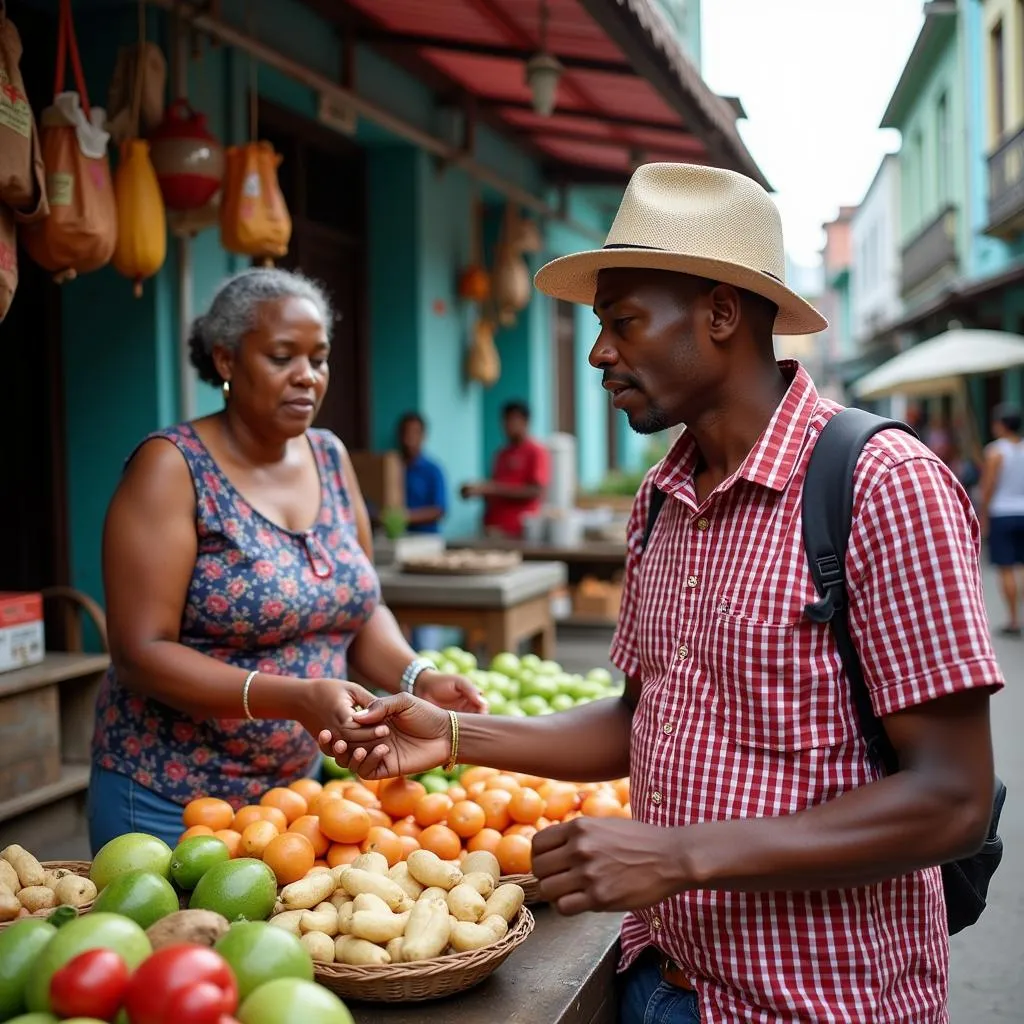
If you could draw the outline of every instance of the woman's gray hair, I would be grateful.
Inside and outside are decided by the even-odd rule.
[[[207,313],[194,319],[189,336],[190,359],[201,380],[215,386],[222,385],[222,379],[216,368],[212,354],[215,346],[237,351],[243,337],[257,326],[258,308],[265,302],[288,298],[308,299],[320,312],[329,341],[332,332],[334,313],[328,296],[319,284],[299,273],[276,268],[253,268],[242,272],[226,280],[214,296]]]

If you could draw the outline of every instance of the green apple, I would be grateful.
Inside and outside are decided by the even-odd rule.
[[[550,705],[543,697],[538,694],[531,694],[521,699],[519,706],[523,712],[532,717],[547,713],[550,709]]]
[[[537,668],[538,673],[551,676],[562,674],[564,669],[556,662],[552,660],[543,660]]]
[[[490,665],[490,670],[510,677],[518,674],[521,665],[520,660],[516,655],[508,652],[503,652],[495,656]]]
[[[437,665],[438,672],[447,675],[457,675],[461,674],[459,667],[454,663],[446,659],[442,659]]]
[[[575,702],[575,706],[579,706],[591,703],[593,698],[585,697],[580,697]]]
[[[459,672],[464,674],[477,668],[477,658],[471,653],[454,646],[446,647],[441,653],[443,658],[449,661],[457,666]]]
[[[527,713],[522,708],[519,704],[510,703],[507,707],[505,714],[508,717],[526,717]]]
[[[575,702],[574,698],[568,694],[564,693],[558,693],[552,699],[550,703],[553,710],[559,712],[568,710],[574,706]]]
[[[509,703],[503,695],[492,692],[483,694],[488,706],[489,713],[495,715],[500,715],[505,714]]]
[[[611,674],[607,669],[601,668],[595,668],[587,672],[586,679],[599,683],[604,687],[610,687],[613,682],[613,678]]]
[[[542,663],[542,659],[534,653],[528,653],[521,658],[520,663],[522,667],[535,671],[539,668]]]
[[[549,701],[559,692],[557,684],[551,677],[545,676],[534,676],[529,682],[523,684],[522,691],[524,697],[537,696],[543,697],[545,701]]]
[[[418,657],[431,662],[436,665],[443,660],[441,653],[439,651],[427,649],[418,652]]]

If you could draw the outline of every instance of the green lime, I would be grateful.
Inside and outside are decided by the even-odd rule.
[[[309,981],[290,978],[278,978],[259,986],[242,1004],[236,1015],[241,1024],[354,1024],[354,1019],[345,1004],[327,989]]]
[[[190,909],[204,909],[213,911],[232,921],[265,921],[272,912],[277,897],[277,882],[273,871],[261,861],[250,858],[241,858],[216,865],[204,874],[195,888],[189,904]]]
[[[180,907],[177,894],[168,880],[160,875],[146,871],[137,871],[116,877],[104,888],[95,901],[93,910],[121,915],[136,922],[141,928],[146,929],[162,918],[178,911]]]
[[[198,835],[189,838],[180,843],[173,851],[170,867],[171,878],[183,890],[190,891],[194,889],[203,874],[216,865],[230,860],[230,851],[224,842],[214,836]]]
[[[90,872],[90,878],[101,892],[116,877],[135,871],[148,871],[169,879],[171,848],[160,839],[143,833],[127,833],[111,840],[95,855]]]
[[[52,1014],[39,1012],[40,1013],[28,1013],[9,1020],[7,1024],[59,1024],[59,1019]]]
[[[0,933],[0,1020],[5,1020],[26,1011],[25,990],[30,973],[37,957],[58,931],[53,925],[41,920],[21,920]]]
[[[338,764],[334,758],[329,756],[322,757],[323,774],[330,779],[345,779],[354,778],[353,773]]]
[[[445,793],[448,791],[450,784],[446,778],[440,775],[430,774],[421,777],[420,781],[428,793]]]
[[[243,922],[232,925],[228,932],[215,944],[214,950],[224,958],[232,969],[237,982],[240,1002],[264,982],[279,978],[294,978],[313,981],[313,965],[311,957],[296,937],[283,930],[262,922]]]

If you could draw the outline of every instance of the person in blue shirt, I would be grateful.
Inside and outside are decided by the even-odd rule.
[[[402,416],[398,428],[399,447],[406,467],[405,474],[407,529],[410,534],[435,534],[440,532],[440,524],[447,511],[446,483],[443,472],[439,465],[424,455],[422,451],[426,433],[426,422],[419,413],[411,412]]]

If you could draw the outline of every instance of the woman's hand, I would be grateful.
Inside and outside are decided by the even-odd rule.
[[[350,681],[333,679],[314,679],[296,685],[296,718],[314,738],[325,732],[338,736],[355,725],[354,714],[358,708],[368,708],[375,700],[374,695],[368,690]],[[387,736],[387,726],[379,726],[375,732],[376,737]]]
[[[375,700],[366,710],[355,713],[350,724],[332,734],[326,730],[319,735],[319,742],[325,754],[335,757],[338,762],[367,779],[389,778],[423,772],[446,763],[451,753],[451,719],[449,713],[405,692],[394,696]]]
[[[471,681],[461,676],[443,674],[437,671],[425,670],[418,676],[414,688],[415,695],[439,707],[460,712],[475,713],[486,713],[487,705],[481,694]]]

